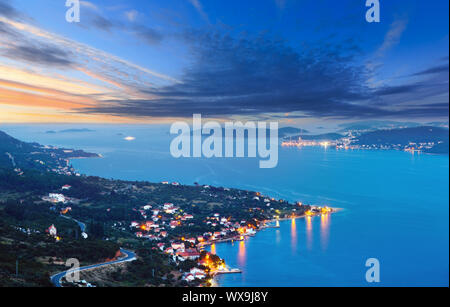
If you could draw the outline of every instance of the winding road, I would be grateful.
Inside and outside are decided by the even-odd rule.
[[[69,273],[70,274],[79,271],[79,272],[83,271],[97,268],[114,264],[129,262],[136,260],[136,255],[134,252],[126,250],[121,248],[120,250],[123,254],[127,255],[126,256],[117,260],[112,261],[98,264],[91,265],[74,269],[71,269],[54,275],[50,277],[52,284],[56,287],[62,287],[61,283],[61,279],[67,274]]]

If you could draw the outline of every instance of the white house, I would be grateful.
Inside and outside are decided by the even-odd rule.
[[[56,237],[57,235],[57,231],[56,227],[52,224],[48,229],[49,236],[50,234],[51,236]]]
[[[49,197],[52,202],[65,202],[65,200],[66,200],[64,195],[62,194],[53,193],[49,193]]]

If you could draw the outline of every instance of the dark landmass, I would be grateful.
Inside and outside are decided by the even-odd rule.
[[[46,131],[47,134],[66,133],[78,133],[91,132],[95,132],[95,130],[88,129],[84,128],[86,129],[68,129],[56,131],[52,130]]]
[[[309,131],[304,129],[297,128],[291,127],[284,127],[278,129],[278,137],[281,138],[291,135],[293,135],[301,133],[309,133]],[[270,138],[270,129],[266,129],[266,136]],[[248,138],[248,131],[245,131],[244,136],[246,138]],[[225,136],[225,128],[222,128],[222,135]],[[211,134],[203,134],[203,137],[207,137],[213,133],[212,131]],[[257,128],[255,133],[257,137],[257,132]],[[193,135],[194,131],[193,132],[192,130],[191,135]],[[236,132],[234,132],[235,137],[236,136]]]
[[[284,137],[289,135],[302,134],[306,134],[310,133],[308,130],[299,128],[289,127],[279,128],[279,137]]]
[[[337,132],[351,132],[349,131],[355,132],[362,131],[360,132],[375,130],[387,129],[406,128],[421,126],[421,124],[413,122],[408,122],[386,121],[362,121],[358,122],[342,124],[338,126],[342,128]]]
[[[415,152],[418,151],[426,153],[445,154],[449,154],[449,133],[448,128],[429,126],[423,126],[406,128],[384,129],[370,130],[374,127],[371,125],[367,132],[361,130],[348,132],[345,135],[337,133],[331,133],[316,135],[300,135],[284,137],[282,145],[286,147],[309,146],[322,146],[323,142],[327,142],[326,146],[336,146],[337,149],[349,149],[398,150]],[[380,122],[376,121],[375,124],[382,125],[391,125],[396,124],[405,125],[405,123],[389,122]],[[358,128],[367,128],[370,126],[363,126],[359,125]],[[353,124],[348,127],[357,128]],[[415,123],[407,123],[411,126]]]
[[[425,152],[436,153],[448,153],[449,135],[449,130],[444,128],[428,126],[421,127],[408,128],[400,129],[380,130],[364,133],[353,139],[351,144],[354,145],[370,147],[375,149],[380,148],[405,149],[418,150]]]
[[[327,134],[311,135],[297,135],[289,137],[285,137],[284,139],[289,139],[289,138],[293,139],[297,139],[300,138],[304,140],[324,141],[334,141],[342,139],[344,136],[344,135],[336,133],[325,133]]]
[[[74,158],[87,158],[100,157],[98,154],[85,152],[82,150],[77,150],[53,147],[54,146],[45,146],[35,143],[28,143],[20,141],[0,131],[0,165],[18,170],[18,172],[24,169],[33,169],[41,171],[46,171],[58,172],[62,174],[71,174],[74,172],[73,168],[69,167],[69,159]]]
[[[431,122],[424,124],[427,126],[432,126],[436,127],[447,128],[448,130],[449,126],[449,122],[448,121],[446,122]]]

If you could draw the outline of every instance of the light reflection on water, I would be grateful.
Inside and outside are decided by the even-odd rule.
[[[245,241],[243,240],[239,242],[238,259],[238,264],[242,267],[244,267],[246,262],[246,252]]]
[[[320,231],[321,237],[321,244],[322,250],[326,250],[328,246],[329,237],[330,227],[330,223],[331,215],[329,214],[322,214],[321,217],[320,229],[322,230]]]
[[[312,218],[311,216],[307,216],[306,219],[306,246],[307,250],[312,250],[313,237],[312,230]]]
[[[297,234],[296,223],[296,219],[294,218],[292,218],[291,225],[291,245],[292,253],[294,254],[296,253],[297,245]]]

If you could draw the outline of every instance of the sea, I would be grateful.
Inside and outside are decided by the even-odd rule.
[[[339,212],[330,215],[280,221],[280,228],[268,228],[243,241],[214,244],[209,249],[224,259],[229,267],[242,269],[242,273],[222,275],[217,278],[218,285],[231,287],[288,286],[371,286],[449,286],[449,156],[401,152],[397,151],[339,150],[324,147],[280,148],[278,167],[271,169],[261,169],[257,158],[173,158],[168,150],[173,137],[169,133],[169,127],[164,125],[83,125],[84,131],[63,130],[80,128],[75,125],[0,125],[1,130],[21,140],[84,150],[101,154],[103,158],[75,159],[71,162],[80,173],[108,178],[131,180],[145,180],[154,182],[175,181],[189,185],[197,183],[257,191],[268,196],[315,205],[342,208]],[[373,270],[374,258],[379,272],[379,283],[367,278]]]

